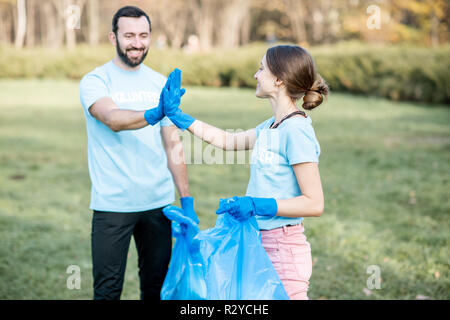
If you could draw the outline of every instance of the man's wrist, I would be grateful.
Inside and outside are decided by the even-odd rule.
[[[159,113],[158,107],[157,107],[146,110],[144,113],[144,117],[147,122],[148,123],[153,126],[154,125],[160,121],[163,117],[163,115]]]

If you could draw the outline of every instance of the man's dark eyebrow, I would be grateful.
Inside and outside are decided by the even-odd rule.
[[[135,33],[133,32],[126,32],[123,34],[128,35],[135,35]],[[148,32],[142,32],[138,34],[142,35],[145,34],[146,34],[146,35],[150,33]]]

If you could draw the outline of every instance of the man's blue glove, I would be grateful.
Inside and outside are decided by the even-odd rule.
[[[183,96],[186,90],[180,88],[181,84],[181,70],[176,68],[168,77],[171,77],[170,88],[163,88],[163,111],[165,115],[169,117],[172,122],[179,128],[183,130],[187,129],[196,119],[191,116],[183,112],[179,107],[181,100],[181,96]]]
[[[194,198],[192,197],[181,197],[180,200],[181,206],[186,216],[190,218],[195,222],[198,224],[199,222],[199,220],[194,210]]]
[[[234,197],[225,199],[220,199],[219,203],[219,207],[216,213],[219,214],[228,213],[238,220],[241,221],[245,220],[255,215],[268,216],[272,217],[276,215],[278,210],[277,203],[274,198],[258,198],[246,196],[242,197],[238,197]]]
[[[172,221],[172,226],[174,226],[174,236],[180,236],[178,235],[186,236],[187,240],[192,240],[195,236],[200,230],[196,222],[191,219],[190,217],[186,216],[186,214],[182,209],[175,206],[169,205],[162,209],[163,213],[168,219]],[[177,223],[180,225],[178,229]]]
[[[164,89],[169,89],[172,81],[173,81],[173,77],[172,73],[171,73],[168,78],[162,91],[161,90],[158,106],[151,109],[145,111],[144,116],[145,120],[152,126],[159,122],[164,116],[163,107],[164,100],[163,99]]]

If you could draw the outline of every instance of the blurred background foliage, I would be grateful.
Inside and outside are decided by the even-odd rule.
[[[312,45],[337,42],[342,40],[381,41],[387,43],[409,42],[414,44],[435,46],[449,41],[450,2],[446,0],[252,0],[145,0],[133,1],[111,0],[0,0],[0,43],[31,47],[38,45],[56,48],[66,46],[71,49],[78,43],[87,43],[94,45],[107,41],[106,35],[111,29],[112,15],[123,5],[135,5],[145,10],[151,18],[153,29],[153,39],[163,46],[179,49],[188,45],[190,36],[197,35],[199,47],[203,50],[208,50],[213,47],[237,47],[251,42],[277,39],[302,44]],[[372,23],[378,13],[380,25],[376,26]]]
[[[182,68],[182,84],[188,88],[182,108],[194,116],[221,128],[252,128],[272,115],[268,102],[254,97],[254,76],[266,48],[281,43],[299,44],[311,52],[321,73],[333,91],[326,103],[313,111],[314,125],[322,150],[320,167],[327,210],[320,219],[306,219],[306,233],[312,248],[314,266],[309,295],[313,299],[446,299],[450,298],[449,229],[450,107],[450,42],[450,0],[147,0],[133,1],[111,0],[0,0],[0,244],[0,299],[90,299],[92,295],[92,272],[90,248],[90,181],[88,172],[85,122],[79,100],[78,82],[83,75],[111,59],[115,53],[107,38],[113,15],[123,5],[137,5],[148,13],[152,22],[152,43],[145,64],[166,75],[176,67]],[[250,165],[201,164],[188,165],[189,181],[202,229],[212,227],[219,198],[245,194]],[[123,299],[139,299],[137,253],[133,241],[129,251]],[[83,269],[81,290],[68,290],[66,267],[74,264]],[[368,265],[378,265],[382,270],[381,291],[367,288]],[[196,142],[183,138],[186,150],[192,153]]]
[[[175,67],[183,69],[183,83],[187,85],[255,87],[253,76],[267,47],[280,43],[294,43],[308,48],[315,58],[320,72],[329,84],[332,90],[383,96],[395,100],[408,100],[450,103],[450,45],[450,2],[445,0],[339,0],[231,0],[227,1],[211,0],[132,1],[112,0],[0,0],[0,78],[64,78],[79,79],[95,67],[108,61],[114,54],[107,38],[113,15],[118,8],[125,5],[137,5],[148,13],[152,22],[152,51],[145,63],[166,75]]]
[[[381,96],[396,100],[407,100],[446,103],[450,103],[450,44],[436,48],[423,48],[406,45],[387,46],[362,44],[358,42],[341,42],[333,45],[316,46],[309,49],[314,58],[320,73],[328,83],[331,90]],[[145,63],[160,73],[167,75],[176,67],[181,68],[183,85],[249,87],[256,87],[256,81],[253,77],[261,59],[268,47],[267,43],[255,43],[243,47],[232,49],[213,49],[208,52],[198,52],[186,55],[183,51],[167,49],[150,51]],[[11,47],[0,48],[0,54],[3,58],[0,62],[0,78],[62,78],[79,79],[94,68],[107,62],[113,55],[111,45],[98,45],[93,55],[92,48],[86,45],[79,45],[75,50],[63,49],[56,51],[46,48],[25,49],[18,51]]]

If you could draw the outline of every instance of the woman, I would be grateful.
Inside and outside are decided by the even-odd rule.
[[[321,104],[328,91],[328,87],[322,78],[318,75],[312,58],[306,50],[297,46],[277,46],[269,49],[262,59],[259,69],[254,76],[257,81],[256,97],[269,99],[274,116],[252,129],[238,133],[230,133],[195,119],[179,109],[179,100],[185,89],[180,89],[180,71],[176,68],[173,82],[170,88],[164,90],[164,113],[182,130],[187,129],[194,135],[215,146],[227,150],[239,150],[254,149],[252,155],[250,179],[245,197],[236,197],[220,200],[218,214],[227,212],[240,221],[255,215],[261,232],[262,243],[291,299],[308,299],[307,292],[312,269],[311,253],[310,246],[304,234],[303,217],[320,217],[324,207],[324,201],[318,165],[320,147],[311,124],[311,118],[297,107],[297,101],[303,97],[302,107],[307,110],[311,110]]]

